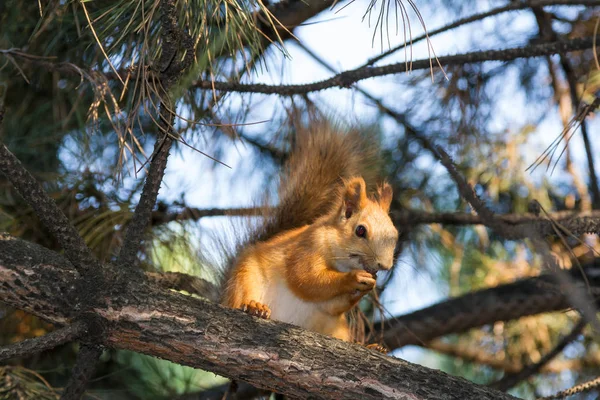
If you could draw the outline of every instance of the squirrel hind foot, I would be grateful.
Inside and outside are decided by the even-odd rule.
[[[366,348],[376,351],[380,353],[387,354],[389,351],[386,347],[382,345],[377,343],[373,343],[373,344],[366,345]]]
[[[253,316],[264,319],[269,319],[271,315],[271,311],[268,306],[258,302],[251,300],[251,301],[242,305],[241,309],[246,313]]]

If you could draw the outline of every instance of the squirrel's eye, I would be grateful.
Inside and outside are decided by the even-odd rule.
[[[355,232],[357,236],[363,238],[366,236],[367,230],[363,225],[358,225],[356,228]]]

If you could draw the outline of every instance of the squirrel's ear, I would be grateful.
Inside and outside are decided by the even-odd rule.
[[[366,187],[365,180],[361,177],[355,177],[348,180],[345,184],[344,195],[345,217],[350,218],[355,211],[363,208],[367,205]]]
[[[379,203],[382,208],[387,212],[389,212],[390,206],[392,201],[393,193],[392,187],[386,181],[380,186],[378,186],[377,190],[379,199]]]

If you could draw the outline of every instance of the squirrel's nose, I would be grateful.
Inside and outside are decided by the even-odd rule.
[[[381,263],[376,264],[378,265],[378,269],[381,270],[387,270],[391,269],[391,264],[390,266],[384,265]]]

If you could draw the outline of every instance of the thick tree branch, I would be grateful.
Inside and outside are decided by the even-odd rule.
[[[79,339],[87,330],[87,324],[83,321],[77,321],[74,323],[58,329],[43,336],[31,339],[27,339],[21,342],[6,346],[0,348],[0,362],[4,361],[11,358],[17,358],[26,357],[48,350],[52,349],[60,345]]]
[[[346,88],[359,81],[364,79],[404,72],[406,68],[406,63],[398,63],[389,65],[374,67],[369,66],[343,72],[325,80],[307,84],[289,85],[244,84],[207,80],[195,81],[193,87],[210,90],[250,93],[276,94],[284,96],[303,94],[335,87]],[[438,57],[440,63],[446,66],[488,61],[510,61],[520,58],[535,57],[588,49],[592,47],[593,38],[578,38],[565,41],[533,45],[502,50],[487,50],[449,56]],[[411,65],[413,70],[425,69],[430,68],[430,59],[416,60]]]
[[[457,378],[375,352],[360,346],[341,341],[279,322],[262,320],[246,315],[238,310],[228,309],[206,301],[141,283],[137,285],[132,284],[128,291],[110,290],[103,292],[105,307],[97,307],[94,311],[104,319],[107,346],[146,354],[167,359],[180,364],[203,369],[297,398],[376,399],[510,399],[514,397]],[[79,279],[76,270],[69,270],[67,261],[46,249],[5,236],[0,241],[0,301],[32,313],[52,322],[63,323],[71,317],[64,300],[72,296],[72,281]],[[28,252],[29,258],[17,257]],[[47,283],[51,276],[53,284]]]

